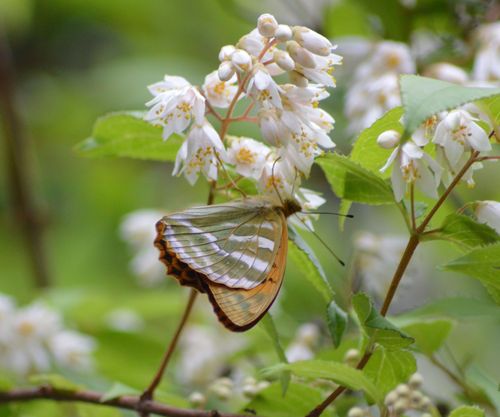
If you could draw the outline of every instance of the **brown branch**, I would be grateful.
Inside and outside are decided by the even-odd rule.
[[[0,391],[0,404],[15,402],[23,402],[44,399],[63,402],[81,402],[124,409],[133,410],[140,413],[153,414],[170,417],[249,417],[247,415],[220,413],[216,411],[195,410],[178,408],[170,406],[149,400],[145,401],[137,396],[124,396],[108,400],[103,400],[103,394],[98,392],[90,391],[69,391],[57,389],[49,386],[42,386],[35,388],[31,388],[15,389],[7,391]]]
[[[27,250],[32,265],[34,280],[37,287],[47,287],[49,283],[49,275],[47,269],[45,250],[43,244],[43,232],[41,216],[36,206],[33,195],[33,187],[31,183],[30,166],[27,156],[29,152],[27,148],[28,144],[24,134],[21,121],[15,105],[15,84],[13,64],[9,46],[6,38],[0,29],[0,112],[2,116],[2,122],[6,144],[5,146],[7,158],[8,178],[12,198],[13,208],[23,234]]]

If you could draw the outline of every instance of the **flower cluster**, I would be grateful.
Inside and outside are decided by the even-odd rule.
[[[227,45],[221,48],[219,55],[220,64],[217,70],[207,75],[201,88],[195,87],[182,77],[166,75],[164,80],[148,87],[154,98],[146,104],[151,107],[145,117],[148,121],[163,128],[163,137],[166,141],[172,134],[187,131],[186,138],[177,155],[174,171],[175,175],[182,174],[193,185],[201,172],[209,181],[216,181],[222,167],[226,174],[236,172],[239,176],[254,180],[261,192],[273,195],[277,192],[282,197],[291,196],[298,188],[302,177],[307,177],[315,158],[323,152],[335,147],[328,134],[333,129],[334,119],[317,104],[329,96],[326,87],[335,87],[335,80],[332,74],[335,66],[341,64],[341,57],[332,52],[335,48],[325,37],[305,27],[279,24],[271,14],[263,14],[258,19],[256,28],[244,36],[234,45]],[[227,136],[228,125],[236,121],[258,123],[265,144],[252,138]],[[238,117],[233,114],[236,103],[241,100],[247,101],[246,110]],[[209,114],[220,122],[220,132],[216,130],[208,119]],[[220,115],[219,109],[227,109],[225,116]],[[234,184],[239,180],[229,179]]]
[[[377,141],[380,146],[386,149],[394,149],[381,171],[383,172],[393,165],[391,177],[394,193],[397,201],[401,201],[405,195],[408,185],[415,186],[431,198],[437,198],[437,188],[442,181],[447,186],[469,158],[471,151],[484,153],[490,151],[492,147],[487,132],[479,125],[478,110],[475,106],[469,106],[442,113],[429,119],[405,143],[400,143],[401,135],[397,130],[386,131],[379,135]],[[480,162],[475,162],[462,178],[472,188],[475,184],[473,178],[474,171],[483,167]],[[428,146],[434,145],[435,160],[427,151]],[[486,116],[482,121],[487,122]],[[489,126],[489,131],[494,127]]]
[[[415,73],[415,63],[410,53],[410,49],[405,44],[391,41],[384,41],[375,44],[368,59],[358,66],[353,79],[353,83],[348,92],[346,98],[345,112],[349,120],[349,129],[351,133],[356,133],[369,126],[387,111],[401,104],[399,88],[399,74]]]
[[[39,303],[35,303],[25,307],[17,307],[11,298],[0,294],[0,369],[21,376],[34,372],[47,371],[54,365],[72,369],[85,370],[92,365],[91,354],[95,346],[94,340],[77,332],[64,328],[59,314]]]

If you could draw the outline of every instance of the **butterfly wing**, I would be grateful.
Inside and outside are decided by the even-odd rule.
[[[254,326],[270,308],[278,293],[282,283],[285,270],[288,244],[288,237],[285,216],[280,213],[282,227],[281,228],[281,236],[277,254],[272,263],[270,271],[261,284],[249,290],[228,288],[211,282],[206,282],[207,293],[219,320],[223,323],[225,327],[233,331],[244,331]]]
[[[165,216],[157,225],[158,233],[156,244],[162,251],[171,253],[179,261],[205,277],[212,282],[232,288],[252,289],[262,283],[271,269],[279,248],[283,225],[279,212],[273,209],[269,202],[263,199],[252,198],[218,205],[197,207]]]

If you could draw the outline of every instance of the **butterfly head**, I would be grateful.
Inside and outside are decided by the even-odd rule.
[[[288,217],[302,210],[302,208],[298,201],[294,199],[285,199],[281,208],[280,208],[285,216]]]

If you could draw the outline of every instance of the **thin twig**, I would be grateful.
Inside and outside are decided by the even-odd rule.
[[[4,135],[6,142],[6,149],[8,172],[8,178],[13,200],[14,211],[18,218],[32,266],[35,285],[39,287],[46,287],[50,284],[45,249],[43,243],[43,230],[41,216],[36,206],[33,195],[33,187],[31,183],[30,164],[26,159],[29,152],[27,148],[28,142],[25,137],[20,118],[15,106],[15,87],[14,72],[9,46],[6,38],[0,29],[0,110],[3,120]]]
[[[249,415],[233,414],[221,413],[213,411],[197,410],[177,408],[149,400],[145,401],[137,396],[124,396],[107,400],[103,400],[103,394],[95,391],[71,391],[58,389],[48,386],[42,386],[35,388],[31,388],[15,389],[7,391],[0,391],[0,404],[4,404],[12,402],[23,402],[44,399],[63,402],[79,402],[95,404],[101,406],[108,406],[116,408],[126,409],[148,414],[150,413],[162,416],[173,417],[249,417]]]
[[[412,229],[414,232],[416,228],[416,224],[415,205],[415,190],[414,183],[410,183],[410,203],[411,217],[411,221]]]

